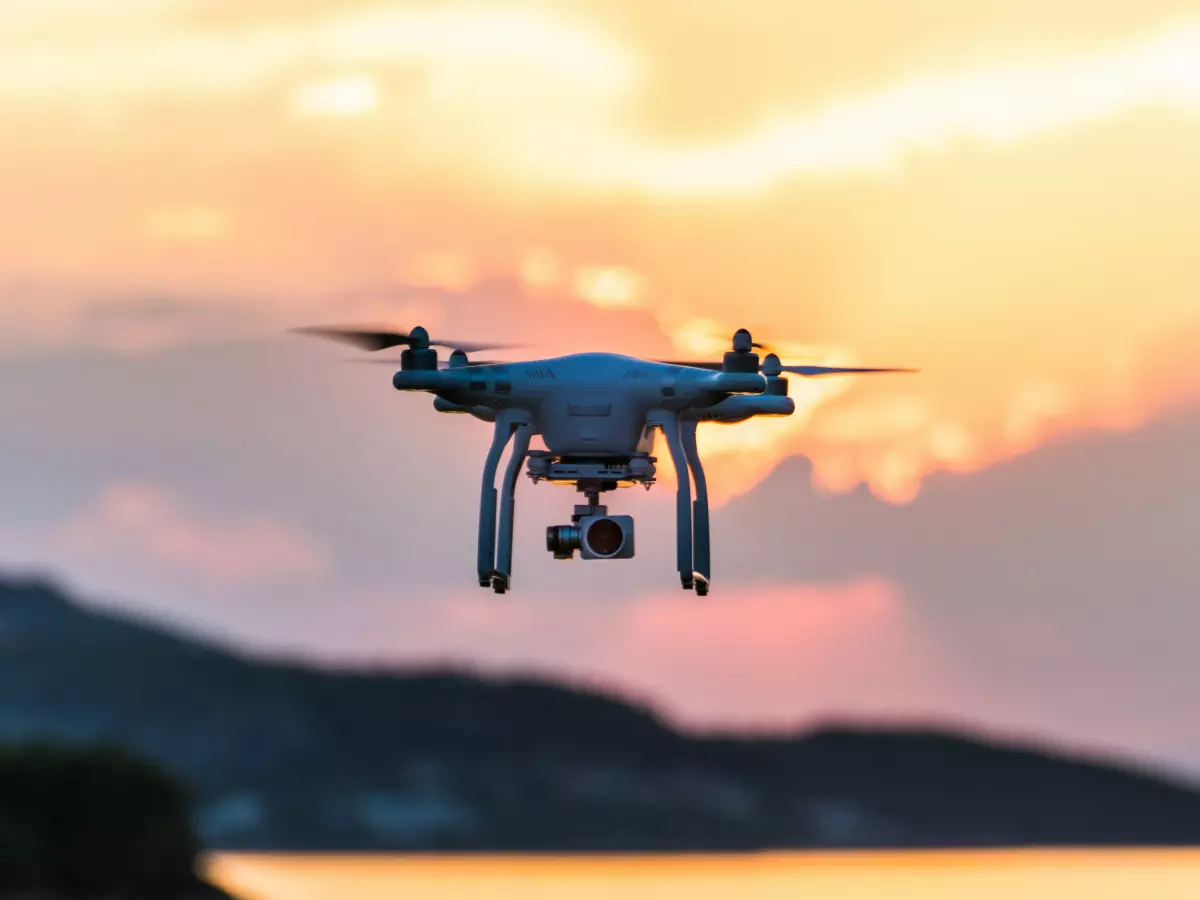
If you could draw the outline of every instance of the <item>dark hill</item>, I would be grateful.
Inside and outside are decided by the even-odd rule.
[[[45,738],[71,742],[118,741],[166,766],[188,784],[198,805],[201,834],[209,846],[229,849],[694,850],[829,846],[886,847],[1200,843],[1200,793],[1144,773],[941,733],[839,729],[771,739],[691,737],[675,731],[649,712],[610,696],[529,680],[491,680],[455,673],[350,673],[250,660],[128,619],[88,612],[47,582],[0,581],[0,740]]]
[[[31,745],[17,748],[0,748],[0,895],[10,898],[84,897],[230,900],[227,894],[203,882],[196,872],[200,845],[193,831],[186,796],[176,781],[158,767],[111,747],[66,748]]]

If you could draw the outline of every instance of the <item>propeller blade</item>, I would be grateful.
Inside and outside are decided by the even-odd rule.
[[[302,334],[345,342],[366,350],[374,352],[398,346],[407,346],[412,338],[406,333],[389,331],[314,327],[292,329],[293,333]]]
[[[439,368],[450,368],[473,367],[489,366],[504,365],[509,364],[504,361],[498,360],[470,360],[459,366],[450,366],[448,361],[439,361]]]
[[[810,365],[806,366],[780,366],[780,371],[805,377],[817,377],[837,375],[893,373],[915,373],[919,371],[914,369],[893,368],[830,367]],[[722,362],[700,361],[689,361],[655,360],[655,362],[676,366],[703,369],[713,371],[721,371],[723,367]]]
[[[895,373],[916,373],[920,370],[899,368],[857,368],[814,366],[781,366],[781,371],[806,377],[817,377],[833,375]]]
[[[408,346],[413,343],[413,337],[411,333],[381,329],[348,328],[332,327],[308,327],[293,329],[294,333],[302,334],[340,341],[351,344],[367,351],[374,352],[399,346]],[[520,345],[491,342],[483,343],[427,338],[426,342],[431,346],[436,346],[468,353],[494,349],[511,349]]]
[[[386,365],[399,369],[401,364],[399,360],[389,358],[385,359],[379,358],[358,358],[343,360],[343,362],[355,364]],[[448,360],[439,360],[438,364],[440,369],[502,365],[508,364],[504,361],[496,360],[470,360],[461,366],[451,367]]]
[[[486,350],[507,349],[516,349],[523,345],[491,342],[485,343],[473,343],[469,342],[431,339],[429,342],[431,346],[438,346],[453,350],[460,350],[466,353],[478,352]]]

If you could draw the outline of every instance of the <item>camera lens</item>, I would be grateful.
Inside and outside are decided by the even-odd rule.
[[[591,523],[587,530],[586,540],[590,550],[600,556],[612,556],[619,552],[624,544],[625,538],[623,530],[618,523],[611,519],[601,518]]]
[[[574,551],[580,547],[580,532],[578,527],[562,525],[563,526],[551,526],[547,528],[546,542],[547,550],[553,553],[556,559],[570,559],[573,555]]]

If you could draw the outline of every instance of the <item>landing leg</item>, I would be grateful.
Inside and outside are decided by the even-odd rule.
[[[532,426],[522,425],[516,429],[512,453],[503,479],[501,497],[498,546],[495,570],[491,580],[493,590],[497,593],[504,593],[510,586],[512,559],[516,485],[527,455],[533,431]]]
[[[680,423],[681,438],[690,471],[695,482],[696,498],[693,504],[693,536],[695,589],[697,594],[701,596],[707,595],[711,577],[709,510],[706,480],[697,446],[697,421],[685,421]]]
[[[482,478],[477,555],[477,570],[480,587],[490,587],[495,570],[497,497],[495,478],[501,456],[513,433],[513,423],[508,420],[496,420],[493,440],[486,459]]]
[[[662,420],[661,425],[668,444],[678,481],[677,496],[677,565],[682,587],[690,591],[694,586],[692,551],[692,525],[689,469],[681,435],[681,425],[676,416],[672,415]]]

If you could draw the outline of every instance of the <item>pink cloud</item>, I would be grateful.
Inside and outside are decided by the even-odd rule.
[[[897,588],[884,580],[866,579],[839,585],[752,585],[703,600],[682,592],[656,597],[629,608],[614,630],[614,639],[603,655],[603,664],[616,678],[635,671],[642,690],[663,698],[667,709],[675,718],[695,726],[740,724],[774,726],[835,714],[919,714],[940,705],[957,681],[948,674],[949,665],[905,605]]]
[[[308,580],[324,575],[328,564],[324,551],[315,543],[286,524],[262,516],[238,520],[206,520],[194,515],[164,490],[149,485],[121,484],[107,488],[94,504],[64,526],[56,536],[63,548],[79,553],[157,565],[196,575],[222,586]]]
[[[875,578],[830,585],[753,584],[724,588],[705,599],[678,590],[601,603],[596,597],[457,595],[425,609],[406,608],[402,627],[380,626],[354,654],[424,663],[466,660],[486,671],[548,673],[640,697],[682,725],[702,728],[711,726],[786,727],[834,716],[925,718],[970,707],[978,694],[955,660],[930,636],[893,584]],[[367,615],[394,616],[394,600],[361,596],[347,602]]]

